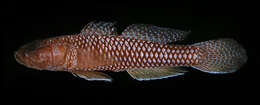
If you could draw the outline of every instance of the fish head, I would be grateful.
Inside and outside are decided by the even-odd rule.
[[[49,41],[45,40],[37,40],[30,43],[26,44],[17,50],[14,55],[18,63],[19,62],[21,64],[26,66],[30,68],[39,69],[37,70],[49,69],[53,66],[52,63],[53,65],[52,55],[53,57],[52,45]]]

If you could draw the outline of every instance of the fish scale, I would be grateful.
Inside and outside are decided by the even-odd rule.
[[[153,80],[183,75],[186,71],[184,67],[191,67],[207,73],[218,74],[231,73],[237,71],[247,60],[246,51],[234,39],[222,39],[212,40],[196,43],[189,45],[179,45],[174,42],[184,40],[190,32],[155,26],[148,24],[134,24],[127,27],[121,34],[117,34],[115,24],[111,22],[91,22],[83,28],[79,34],[73,35],[67,35],[40,40],[22,46],[19,50],[15,52],[15,59],[21,64],[27,67],[39,70],[64,71],[70,72],[75,76],[91,81],[95,80],[98,81],[112,81],[111,77],[101,71],[111,71],[115,72],[122,71],[127,71],[130,76],[137,80]]]
[[[87,50],[87,52],[92,52],[87,55],[89,56],[98,55],[103,56],[105,60],[99,60],[98,64],[91,64],[94,65],[99,65],[99,67],[93,68],[86,67],[80,68],[81,65],[90,65],[88,64],[81,64],[80,60],[77,64],[67,68],[73,69],[76,68],[86,70],[104,70],[105,67],[108,70],[116,71],[124,69],[138,68],[149,67],[154,68],[162,66],[186,66],[195,65],[199,64],[199,57],[195,57],[199,51],[198,47],[192,46],[176,46],[174,47],[170,45],[162,45],[158,43],[147,41],[128,40],[128,38],[123,38],[119,39],[114,36],[109,36],[99,37],[99,35],[88,36],[76,35],[71,37],[65,37],[65,38],[70,38],[69,44],[74,45],[78,53],[83,52],[83,50]],[[123,49],[123,47],[128,48],[130,43],[138,43],[137,45],[133,46],[129,49]],[[155,59],[156,62],[146,62],[150,59]],[[77,55],[77,58],[83,58],[86,56]],[[113,64],[108,65],[107,61],[113,62]],[[157,49],[153,51],[148,51],[148,49]],[[168,55],[175,55],[177,56],[172,56],[172,60]],[[104,42],[100,41],[96,42],[96,39],[105,41]],[[191,57],[186,57],[183,55],[191,55]],[[136,62],[131,59],[138,59]],[[190,50],[194,50],[194,52],[189,52]],[[153,44],[153,46],[147,46]],[[158,56],[152,56],[156,54]],[[68,61],[71,62],[76,62],[74,61]],[[80,41],[82,43],[77,43]],[[128,56],[126,55],[128,52]],[[108,66],[111,68],[107,68]]]

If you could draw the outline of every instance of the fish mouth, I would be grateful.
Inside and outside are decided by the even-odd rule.
[[[14,54],[14,56],[17,62],[23,65],[25,65],[21,60],[22,58],[20,54],[19,55],[18,51],[15,51]]]
[[[19,48],[18,50],[14,52],[14,56],[16,60],[18,63],[23,65],[27,67],[34,68],[31,66],[32,60],[29,58],[31,58],[29,54],[27,54],[31,51],[35,50],[37,48],[35,44],[38,44],[35,42],[39,42],[37,41],[33,41],[32,43],[28,43]]]
[[[14,53],[14,57],[16,61],[20,64],[29,68],[31,68],[39,70],[48,69],[46,66],[45,64],[44,66],[44,61],[41,61],[41,58],[39,57],[40,53],[39,55],[40,49],[45,46],[40,45],[42,44],[37,40],[31,43],[26,44],[21,47],[16,51]]]
[[[27,59],[28,55],[26,54],[22,54],[18,51],[17,50],[14,54],[14,56],[17,62],[22,65],[29,68],[32,68],[41,70],[41,69],[34,66],[32,66],[30,61],[31,61],[28,57]]]
[[[31,61],[30,63],[31,59],[30,61],[29,56],[23,49],[19,49],[19,50],[14,52],[14,56],[17,62],[20,64],[30,68],[36,68],[32,66],[31,65]]]
[[[17,51],[15,51],[14,56],[16,60],[19,64],[24,65],[24,66],[32,68],[32,66],[30,66],[30,65],[25,55],[21,54],[21,52]]]

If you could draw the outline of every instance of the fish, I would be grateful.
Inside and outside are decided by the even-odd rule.
[[[190,70],[199,70],[206,73],[215,74],[226,74],[235,72],[241,68],[247,61],[247,56],[246,51],[236,40],[229,38],[223,38],[194,43],[189,45],[183,44],[178,44],[175,42],[180,42],[186,39],[190,32],[191,31],[184,31],[176,29],[161,27],[149,24],[133,24],[126,27],[119,35],[115,26],[116,22],[105,22],[101,21],[99,22],[89,22],[78,34],[57,36],[41,40],[36,40],[21,47],[15,52],[14,56],[17,62],[29,68],[32,68],[38,70],[63,71],[70,72],[75,76],[90,81],[107,81],[111,82],[113,79],[105,71],[114,72],[122,72],[126,71],[132,78],[138,81],[145,81],[163,79],[183,75]],[[195,69],[186,69],[190,67]]]

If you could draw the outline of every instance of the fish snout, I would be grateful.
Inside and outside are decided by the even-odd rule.
[[[16,51],[14,55],[17,62],[21,64],[27,66],[25,65],[30,65],[29,62],[28,58],[29,60],[29,55],[25,52],[20,50],[22,49],[19,49],[18,51]]]
[[[39,69],[37,70],[48,69],[50,67],[52,62],[51,61],[51,49],[48,45],[44,45],[44,46],[41,44],[33,42],[25,45],[16,51],[14,55],[17,62],[21,64],[30,68]]]

